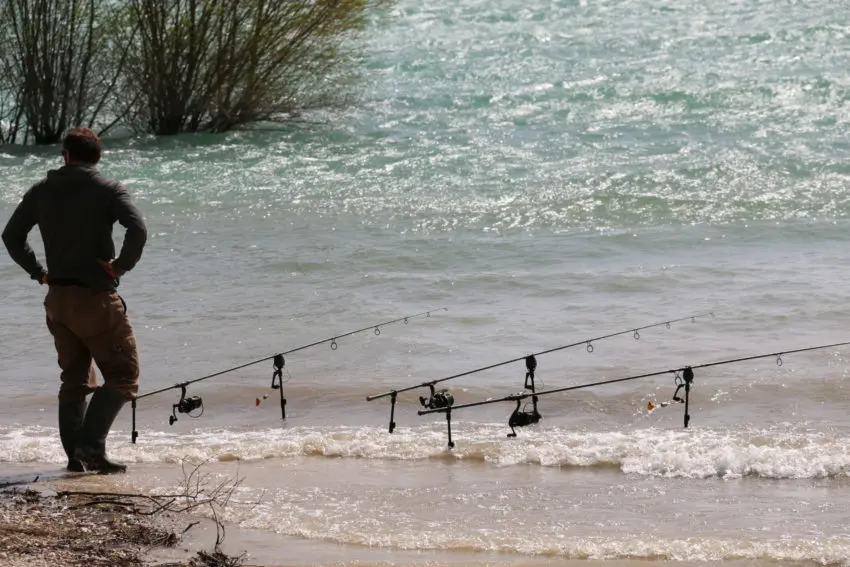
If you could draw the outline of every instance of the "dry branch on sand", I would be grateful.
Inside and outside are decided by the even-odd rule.
[[[26,489],[14,493],[6,492],[0,502],[0,564],[11,566],[68,565],[115,566],[143,564],[140,557],[153,547],[171,547],[180,540],[176,530],[165,526],[161,519],[139,517],[109,506],[70,509],[73,505],[87,501],[85,496],[59,497],[47,491]]]
[[[51,565],[119,566],[151,565],[143,559],[153,548],[173,548],[186,532],[200,522],[191,518],[191,513],[206,513],[216,524],[216,540],[211,552],[201,551],[185,562],[159,564],[159,567],[237,567],[243,564],[244,556],[230,557],[219,550],[226,534],[222,518],[226,509],[234,504],[234,494],[243,481],[239,476],[217,480],[202,471],[203,463],[190,465],[183,461],[183,479],[177,489],[167,494],[138,494],[134,493],[36,490],[30,487],[0,490],[0,564],[9,567]]]

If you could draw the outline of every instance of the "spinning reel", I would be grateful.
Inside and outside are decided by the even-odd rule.
[[[434,409],[450,407],[454,404],[454,398],[448,389],[442,389],[436,392],[433,384],[430,384],[430,397],[428,398],[421,396],[419,398],[421,405],[429,409]]]
[[[522,399],[516,399],[517,405],[514,411],[509,418],[508,424],[511,429],[511,433],[507,434],[507,437],[512,438],[517,436],[515,429],[517,427],[522,427],[538,423],[542,417],[537,408],[538,398],[535,394],[532,398],[532,411],[525,411],[521,409]],[[534,355],[530,355],[525,358],[527,372],[526,372],[524,388],[534,393],[536,392],[534,371],[535,372],[537,366],[537,362]]]
[[[193,418],[200,417],[203,413],[203,399],[199,396],[186,397],[186,384],[180,385],[181,389],[181,396],[178,402],[173,405],[172,415],[169,418],[169,424],[173,425],[178,419],[176,415],[177,412],[186,414]],[[191,415],[191,412],[199,408],[202,410],[198,415]]]

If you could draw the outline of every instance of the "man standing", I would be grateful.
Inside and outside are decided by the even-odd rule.
[[[48,171],[46,177],[29,189],[7,223],[2,239],[11,257],[37,282],[50,285],[44,301],[47,326],[53,337],[61,373],[58,418],[61,442],[68,457],[68,471],[91,470],[106,474],[126,471],[126,465],[107,460],[105,445],[110,428],[124,404],[138,394],[139,362],[134,332],[126,312],[126,304],[117,291],[120,277],[137,265],[147,239],[147,230],[142,216],[121,184],[102,176],[95,167],[101,157],[101,141],[89,128],[73,128],[62,141],[63,168]],[[37,223],[45,248],[47,271],[41,266],[27,240],[29,232]],[[112,231],[116,219],[126,230],[120,254],[116,259]],[[103,374],[104,384],[98,388],[92,359]],[[94,392],[87,407],[86,396]]]

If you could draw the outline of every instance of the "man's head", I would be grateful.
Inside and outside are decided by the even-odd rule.
[[[102,152],[100,139],[95,132],[88,128],[82,127],[77,127],[71,129],[64,137],[62,143],[62,153],[66,164],[95,165],[100,161]]]

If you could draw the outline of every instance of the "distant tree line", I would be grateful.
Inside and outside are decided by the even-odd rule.
[[[58,142],[70,126],[86,125],[103,134],[119,124],[133,132],[166,135],[187,132],[221,132],[263,121],[284,121],[305,110],[347,104],[354,93],[364,55],[363,34],[371,11],[388,7],[394,0],[0,0],[0,144],[50,144]]]

